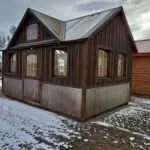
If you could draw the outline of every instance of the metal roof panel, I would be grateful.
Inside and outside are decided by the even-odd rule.
[[[136,45],[138,50],[138,53],[150,53],[150,39],[146,40],[144,40],[136,41]]]
[[[67,41],[76,40],[84,38],[88,38],[94,31],[102,25],[109,19],[117,12],[122,8],[120,7],[116,7],[118,8],[115,8],[92,14],[78,18],[73,19],[68,21],[63,21],[44,14],[40,12],[30,9],[33,14],[52,32],[60,41]]]

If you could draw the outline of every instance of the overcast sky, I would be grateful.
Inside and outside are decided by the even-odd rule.
[[[15,25],[17,26],[25,12],[28,7],[29,7],[47,14],[55,17],[62,20],[66,20],[84,15],[97,12],[106,9],[122,5],[124,8],[128,22],[132,31],[135,40],[136,39],[150,39],[150,0],[0,0],[0,32],[2,32],[7,33],[11,25]]]

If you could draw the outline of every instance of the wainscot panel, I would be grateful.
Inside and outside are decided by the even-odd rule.
[[[87,118],[95,115],[110,109],[117,106],[127,103],[130,99],[130,84],[128,83],[129,84],[113,85],[114,86],[100,87],[96,88],[88,89],[86,95],[86,116]]]
[[[41,104],[42,106],[50,109],[51,110],[57,111],[80,119],[81,115],[81,107],[82,93],[82,89],[67,87],[63,86],[59,86],[48,84],[43,84],[42,87],[42,97]]]
[[[24,86],[24,94],[23,92],[24,99],[28,101],[39,102],[39,98],[40,100],[39,96],[39,92],[41,92],[39,88],[40,87],[39,83],[40,85],[40,81],[38,80],[28,79],[24,79],[24,84],[23,82]]]
[[[4,85],[3,84],[4,88],[3,86],[4,91],[4,94],[11,97],[21,100],[22,98],[22,80],[17,79],[13,78],[4,77],[4,83],[3,81]]]

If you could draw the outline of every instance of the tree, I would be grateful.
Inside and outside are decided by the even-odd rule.
[[[12,25],[13,26],[10,26],[9,30],[9,34],[7,36],[7,41],[9,42],[13,36],[16,30],[16,26]]]
[[[9,30],[9,34],[6,36],[5,34],[1,32],[0,35],[0,50],[3,50],[6,46],[7,48],[7,45],[13,36],[16,30],[16,28],[13,24],[12,26],[10,26]]]
[[[1,32],[0,35],[0,49],[1,51],[4,47],[5,49],[6,44],[6,40],[7,42],[5,34]]]

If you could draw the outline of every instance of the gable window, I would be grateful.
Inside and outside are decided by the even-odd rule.
[[[102,50],[98,50],[98,67],[97,76],[100,77],[107,77],[108,75],[108,57],[109,55],[107,51]]]
[[[37,75],[37,55],[33,54],[29,54],[31,55],[27,55],[27,63],[26,74],[27,76],[36,77]]]
[[[68,55],[65,51],[61,50],[55,50],[54,53],[54,75],[65,76],[67,76],[68,72]]]
[[[27,29],[27,40],[34,40],[38,38],[38,25],[36,24],[32,24],[28,26]]]
[[[15,73],[16,71],[16,54],[12,54],[10,57],[10,72]]]
[[[120,77],[124,76],[125,72],[125,55],[120,53],[119,52],[118,59],[118,71],[117,75]]]

